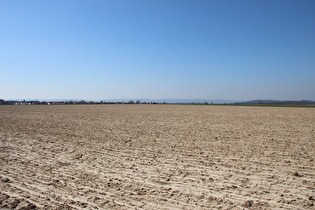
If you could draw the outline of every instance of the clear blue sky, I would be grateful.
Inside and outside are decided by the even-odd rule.
[[[43,0],[0,0],[0,98],[77,99],[94,100],[116,98],[141,98],[160,99],[170,98],[251,100],[261,99],[299,100],[306,99],[315,100],[315,0],[309,0]]]

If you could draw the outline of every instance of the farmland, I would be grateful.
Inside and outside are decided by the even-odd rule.
[[[126,105],[104,105],[0,106],[0,208],[87,209],[209,209],[242,209],[246,208],[261,209],[315,209],[315,108],[223,106],[213,106],[124,104]]]

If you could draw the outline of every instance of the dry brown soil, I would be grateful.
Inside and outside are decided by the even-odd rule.
[[[0,106],[0,208],[30,209],[34,208],[47,209],[192,209],[280,209],[315,209],[315,108],[244,107],[224,106],[152,105],[58,105],[56,106]]]

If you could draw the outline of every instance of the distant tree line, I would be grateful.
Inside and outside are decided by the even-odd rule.
[[[198,103],[194,102],[188,103],[177,103],[157,102],[153,101],[149,102],[142,102],[139,100],[133,101],[135,100],[130,100],[126,102],[124,101],[117,102],[107,101],[89,101],[81,100],[77,101],[73,100],[57,101],[42,101],[34,100],[36,101],[16,100],[7,100],[0,99],[0,105],[60,105],[79,104],[183,104],[202,105],[207,105],[212,104],[214,103],[202,102]]]
[[[0,105],[61,105],[82,104],[177,104],[198,105],[213,105],[214,103],[205,102],[201,102],[179,103],[175,103],[157,102],[151,101],[153,102],[142,102],[139,100],[133,101],[135,100],[130,100],[126,102],[124,101],[119,102],[103,101],[90,101],[80,100],[76,101],[76,100],[54,101],[42,101],[34,100],[36,101],[16,100],[8,100],[0,99]],[[286,101],[266,100],[253,100],[255,101],[251,101],[234,103],[214,104],[217,105],[267,105],[265,106],[272,105],[297,106],[303,106],[315,105],[315,101],[304,100],[300,101]]]
[[[130,100],[126,102],[124,101],[120,102],[102,101],[99,102],[95,101],[87,101],[83,100],[77,101],[73,100],[57,101],[41,101],[35,100],[37,101],[16,100],[8,100],[0,99],[0,105],[60,105],[79,104],[167,104],[164,102],[160,103],[154,102],[142,102],[139,100],[133,101],[135,100]]]

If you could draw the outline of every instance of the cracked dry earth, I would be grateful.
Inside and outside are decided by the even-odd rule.
[[[151,105],[58,105],[56,106],[0,106],[0,209],[6,209],[183,209],[315,209],[315,108],[246,107],[226,106]]]

